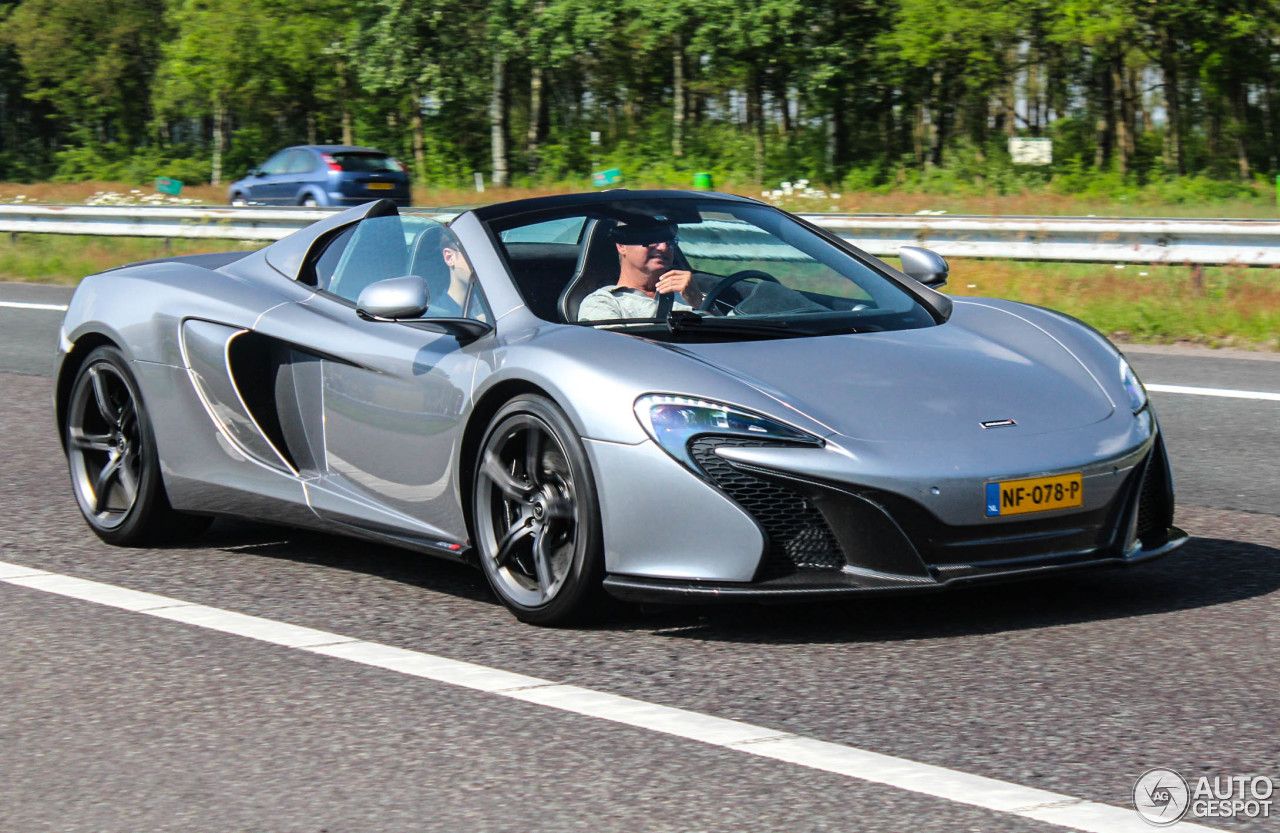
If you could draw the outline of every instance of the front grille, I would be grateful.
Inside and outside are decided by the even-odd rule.
[[[714,452],[719,447],[761,447],[783,445],[775,442],[729,437],[705,436],[694,439],[689,445],[691,456],[713,482],[742,507],[761,525],[766,537],[766,555],[758,578],[762,580],[789,575],[801,570],[840,570],[845,564],[845,558],[833,532],[821,513],[807,497],[791,488],[740,470]]]

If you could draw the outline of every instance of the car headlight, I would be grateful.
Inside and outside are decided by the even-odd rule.
[[[701,435],[738,436],[805,444],[822,445],[822,441],[818,438],[764,416],[721,403],[674,395],[650,394],[641,397],[636,401],[634,410],[637,418],[648,434],[667,452],[686,465],[697,470],[688,448],[690,440]]]
[[[1130,407],[1134,414],[1141,412],[1146,406],[1148,402],[1147,392],[1135,373],[1125,359],[1121,358],[1119,368],[1122,383],[1128,395]]]

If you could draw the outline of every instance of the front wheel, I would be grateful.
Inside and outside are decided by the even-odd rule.
[[[499,410],[490,423],[477,456],[473,493],[473,514],[479,558],[490,585],[501,600],[521,621],[544,625],[561,625],[581,620],[595,608],[602,594],[603,552],[600,515],[590,467],[581,440],[563,412],[547,398],[531,395],[516,398]]]
[[[69,397],[63,431],[73,489],[83,515],[93,532],[110,544],[135,546],[166,540],[180,534],[197,534],[211,523],[207,518],[182,514],[172,510],[164,490],[154,436],[135,381],[124,356],[114,347],[102,346],[91,352],[77,373]]]

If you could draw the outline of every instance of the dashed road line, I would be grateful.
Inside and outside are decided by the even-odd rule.
[[[38,303],[32,302],[20,302],[0,301],[0,307],[24,309],[60,311],[65,312],[69,307],[65,304]]]
[[[1151,827],[1133,810],[798,735],[748,723],[680,709],[398,647],[356,639],[333,633],[0,561],[0,582],[204,628],[563,711],[699,742],[726,749],[998,812],[1094,833],[1149,833]],[[1178,830],[1215,831],[1201,825],[1182,823]]]

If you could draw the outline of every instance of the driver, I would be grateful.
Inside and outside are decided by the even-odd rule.
[[[609,239],[616,244],[621,270],[617,284],[599,288],[584,298],[579,309],[578,320],[606,320],[655,318],[659,305],[658,294],[678,293],[679,297],[673,300],[672,309],[689,310],[702,303],[703,295],[692,283],[692,273],[687,270],[673,268],[677,230],[673,224],[663,222],[618,224],[609,230]]]

